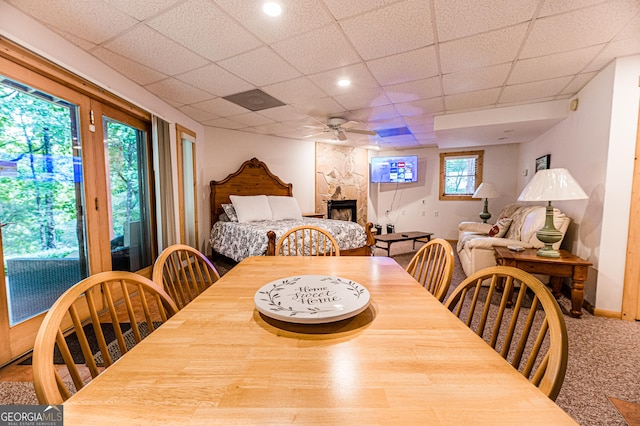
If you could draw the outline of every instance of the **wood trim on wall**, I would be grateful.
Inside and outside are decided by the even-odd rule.
[[[194,186],[194,202],[196,206],[194,213],[195,225],[195,236],[196,242],[199,241],[198,228],[197,198],[198,194],[197,188],[198,188],[197,182],[196,153],[195,145],[196,141],[196,133],[176,123],[177,166],[178,194],[179,215],[180,233],[179,239],[182,244],[186,244],[185,210],[184,197],[184,176],[183,159],[182,134],[187,134],[193,138],[193,152],[192,156],[193,162],[193,166],[192,164],[194,174],[193,178]]]
[[[445,195],[445,159],[449,157],[461,156],[477,156],[478,158],[476,166],[476,190],[483,181],[483,162],[484,150],[476,150],[474,151],[466,151],[440,152],[439,190],[439,200],[447,200],[464,201],[472,199],[472,194],[466,195]]]
[[[629,225],[627,241],[624,282],[622,304],[622,319],[632,321],[640,319],[640,212],[640,112],[639,112],[633,175],[629,217]]]

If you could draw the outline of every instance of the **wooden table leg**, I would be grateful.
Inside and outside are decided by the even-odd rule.
[[[571,288],[571,295],[572,307],[570,311],[571,316],[576,318],[580,318],[582,314],[582,307],[584,299],[584,281],[573,280]]]
[[[563,279],[562,277],[555,276],[551,276],[550,278],[550,282],[553,296],[558,300],[560,298],[561,294]]]

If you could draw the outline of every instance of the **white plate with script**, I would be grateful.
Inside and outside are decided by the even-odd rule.
[[[255,305],[259,312],[271,318],[288,322],[307,324],[315,324],[333,322],[352,317],[363,311],[368,307],[370,300],[370,295],[367,289],[359,283],[348,279],[335,276],[317,275],[301,275],[282,278],[271,282],[261,287],[254,296]]]

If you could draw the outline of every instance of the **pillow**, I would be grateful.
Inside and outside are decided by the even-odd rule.
[[[273,220],[296,219],[302,219],[302,213],[295,198],[288,196],[267,196],[271,211]]]
[[[239,221],[234,207],[233,204],[227,203],[221,205],[227,217],[227,221],[235,222]]]
[[[241,196],[231,195],[230,198],[237,215],[238,221],[240,223],[265,220],[272,220],[272,213],[269,204],[268,199],[266,195],[248,196]]]
[[[499,219],[496,223],[490,230],[488,234],[491,237],[500,238],[504,237],[508,230],[512,222],[512,219],[504,217]]]

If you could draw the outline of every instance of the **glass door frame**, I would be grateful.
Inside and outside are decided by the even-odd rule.
[[[198,228],[198,202],[196,156],[196,133],[176,123],[177,160],[178,195],[179,213],[180,235],[179,239],[181,244],[187,244],[187,230],[185,225],[186,215],[186,211],[185,207],[186,201],[186,194],[184,190],[185,174],[183,150],[183,139],[189,139],[192,143],[192,150],[191,154],[192,162],[191,166],[193,175],[192,179],[193,185],[193,194],[194,200],[192,200],[194,206],[195,238],[196,250],[199,243]]]
[[[153,166],[153,156],[151,140],[151,123],[130,115],[110,106],[98,102],[92,101],[92,108],[95,125],[95,135],[104,135],[103,117],[122,123],[141,131],[145,134],[147,174],[146,191],[149,197],[149,204],[147,207],[149,210],[149,219],[151,226],[150,238],[151,260],[157,259],[157,236],[155,230],[156,219],[155,210],[155,201],[153,187],[155,180]],[[104,190],[104,203],[102,204],[107,215],[104,223],[110,223],[109,205],[108,194],[110,190],[107,183],[107,172],[105,167],[100,177]],[[151,276],[153,264],[135,272],[150,278]],[[107,239],[108,248],[110,247],[111,237],[109,228],[102,226],[100,232],[106,233],[103,237]],[[103,140],[103,136],[101,136],[101,144],[103,148],[101,154],[100,158],[104,159],[103,168],[107,160],[106,159]],[[106,251],[109,265],[109,270],[111,270],[111,258],[110,251]]]

